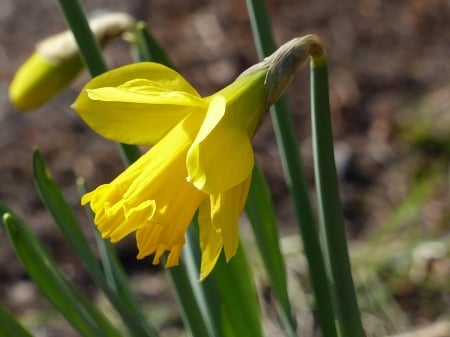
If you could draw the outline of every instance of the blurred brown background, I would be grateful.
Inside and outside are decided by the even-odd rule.
[[[408,1],[376,0],[303,0],[268,0],[276,41],[281,44],[294,37],[315,33],[323,39],[329,57],[331,98],[338,168],[341,180],[341,190],[357,283],[359,287],[366,325],[372,336],[383,336],[432,324],[450,317],[449,210],[450,100],[449,96],[450,54],[450,4],[448,0]],[[88,235],[93,235],[81,209],[75,179],[81,175],[91,186],[111,180],[123,168],[116,146],[92,133],[69,107],[88,78],[86,72],[69,88],[44,107],[27,114],[17,113],[8,100],[7,89],[14,72],[32,52],[35,42],[67,28],[55,0],[0,0],[0,200],[10,206],[33,227],[72,280],[89,291],[96,292],[43,208],[34,189],[32,179],[31,154],[34,145],[40,148],[50,169],[79,216]],[[228,84],[242,71],[257,61],[245,1],[88,0],[82,2],[88,14],[101,10],[126,12],[146,22],[183,75],[205,96]],[[17,313],[21,314],[40,336],[58,336],[63,330],[67,337],[64,322],[38,323],[44,318],[31,314],[37,310],[46,312],[49,305],[37,295],[15,258],[4,233],[0,232],[0,300]],[[287,238],[297,232],[269,117],[255,139],[256,155],[270,182],[282,232]],[[310,140],[308,66],[303,66],[288,93],[307,171],[312,180]],[[131,275],[144,276],[153,273],[147,261],[135,262],[133,241],[118,246]],[[138,291],[144,299],[173,302],[166,284],[146,280]],[[113,67],[132,62],[125,42],[117,40],[104,51],[109,65]],[[369,290],[383,290],[389,293],[384,303]],[[180,321],[175,314],[167,320]]]

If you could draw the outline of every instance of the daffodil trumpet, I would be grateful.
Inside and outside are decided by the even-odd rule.
[[[199,238],[201,251],[200,280],[204,279],[213,269],[223,249],[227,261],[235,255],[239,242],[238,220],[247,198],[254,161],[254,155],[251,142],[269,107],[285,92],[296,70],[305,60],[313,49],[322,46],[316,36],[310,35],[292,40],[279,48],[274,54],[243,72],[236,80],[221,90],[204,98],[177,72],[161,64],[148,62],[133,64],[112,70],[93,79],[83,88],[73,107],[90,127],[104,137],[121,143],[152,146],[146,153],[111,182],[100,186],[82,197],[82,204],[89,204],[95,214],[94,222],[103,236],[115,243],[134,231],[139,252],[137,258],[143,258],[153,254],[153,263],[158,264],[163,252],[168,252],[166,267],[177,266],[185,241],[185,233],[194,215],[198,210]]]

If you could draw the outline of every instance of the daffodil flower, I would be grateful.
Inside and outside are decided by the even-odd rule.
[[[204,279],[212,270],[223,248],[227,261],[235,255],[239,242],[238,221],[248,194],[254,161],[251,141],[269,107],[284,91],[292,77],[292,73],[308,55],[306,44],[296,39],[267,59],[244,72],[231,84],[210,96],[203,97],[176,71],[157,63],[140,63],[126,66],[110,71],[91,80],[82,90],[73,107],[90,127],[106,138],[122,143],[144,145],[151,145],[151,149],[108,184],[101,185],[82,197],[82,204],[89,203],[95,214],[94,221],[103,236],[116,242],[135,231],[139,253],[137,257],[142,258],[154,254],[153,263],[158,264],[163,252],[169,252],[166,267],[177,266],[185,240],[185,232],[198,209],[199,234],[202,257],[200,269],[200,280]]]

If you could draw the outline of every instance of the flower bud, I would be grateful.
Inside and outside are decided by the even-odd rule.
[[[11,101],[16,108],[21,111],[28,111],[40,107],[61,91],[73,81],[82,69],[83,65],[76,41],[70,31],[66,31],[47,38],[36,45],[35,51],[25,62],[19,69],[15,75],[9,87],[9,96]],[[91,30],[101,46],[104,47],[107,43],[133,27],[135,23],[131,17],[122,13],[109,13],[93,18],[90,22]]]

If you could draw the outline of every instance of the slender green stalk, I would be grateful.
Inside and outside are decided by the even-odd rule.
[[[62,11],[66,21],[74,36],[77,43],[80,54],[91,76],[95,77],[108,70],[108,68],[101,52],[101,49],[91,31],[85,14],[78,0],[57,0]],[[133,163],[141,155],[137,146],[118,143],[119,150],[126,165]]]
[[[0,325],[2,328],[2,336],[7,337],[33,337],[31,333],[25,328],[24,328],[16,318],[4,305],[0,304]]]
[[[175,68],[172,62],[169,58],[156,39],[152,35],[144,22],[138,22],[136,25],[136,46],[138,50],[139,56],[142,61],[154,61],[165,65],[173,69]]]
[[[8,236],[17,256],[30,277],[57,309],[83,336],[90,337],[119,337],[120,333],[92,303],[90,300],[69,282],[64,277],[59,270],[55,262],[42,245],[36,236],[22,220],[12,213],[4,213],[2,218]]]
[[[253,230],[255,237],[270,283],[272,289],[280,307],[280,316],[286,335],[290,337],[295,337],[297,323],[293,314],[288,292],[287,286],[285,262],[280,248],[278,227],[277,226],[275,213],[269,190],[263,172],[256,163],[252,173],[252,179],[246,205],[246,212]]]
[[[309,273],[316,301],[317,312],[324,337],[329,337],[340,336],[339,331],[336,325],[339,317],[334,310],[333,294],[330,281],[327,274],[324,258],[316,228],[316,222],[308,190],[308,186],[302,162],[298,154],[298,147],[294,146],[292,133],[285,131],[292,128],[292,124],[288,118],[281,118],[287,115],[283,113],[287,107],[287,102],[284,100],[274,106],[274,128],[276,128],[276,136],[278,140],[280,152],[287,181],[291,194],[302,240],[305,255],[308,262]]]
[[[292,119],[289,113],[286,99],[282,97],[274,107],[271,114],[285,174],[288,186],[291,193],[302,239],[305,253],[308,263],[309,272],[313,287],[320,324],[324,337],[339,336],[339,332],[337,324],[338,316],[334,310],[333,292],[330,281],[327,277],[326,267],[317,232],[316,225],[303,166],[299,153]],[[261,0],[247,0],[247,6],[249,10],[254,36],[259,56],[261,59],[269,55],[275,50],[275,46],[268,13],[265,1]]]
[[[199,298],[198,293],[199,283],[197,279],[193,279],[189,277],[189,267],[192,267],[193,263],[181,261],[179,265],[166,270],[168,275],[176,298],[181,307],[181,315],[188,331],[190,331],[191,336],[200,337],[213,337],[211,322],[205,318],[208,314]],[[187,254],[191,253],[189,248],[184,254]],[[194,271],[198,274],[198,268]]]
[[[107,71],[107,66],[102,55],[101,50],[97,42],[90,29],[89,24],[79,1],[75,0],[58,0],[59,5],[64,15],[66,21],[73,34],[78,45],[81,56],[91,76],[94,77],[106,71]]]
[[[102,238],[99,232],[95,230],[97,245],[103,269],[102,277],[98,276],[98,272],[94,270],[89,270],[94,279],[103,290],[124,321],[132,336],[146,336],[153,337],[157,335],[156,331],[147,321],[142,313],[142,309],[131,289],[127,276],[119,259],[110,242]],[[78,183],[79,191],[83,194],[87,192],[86,187],[83,181],[79,179]],[[90,209],[86,211],[93,224],[93,214]]]
[[[317,56],[312,55],[311,68],[311,113],[314,162],[318,202],[319,222],[325,246],[325,253],[328,259],[334,284],[337,309],[342,315],[340,322],[343,336],[356,337],[361,337],[365,335],[362,326],[351,271],[343,217],[339,194],[333,147],[333,140],[329,99],[328,76],[326,57],[322,54]]]
[[[99,237],[99,249],[101,257],[106,257],[103,261],[104,272],[100,266],[71,209],[67,203],[60,189],[53,180],[46,167],[42,156],[38,150],[35,150],[33,154],[33,171],[36,188],[42,202],[54,219],[59,228],[68,242],[84,263],[87,270],[94,281],[103,291],[122,318],[130,332],[130,336],[156,336],[156,332],[146,321],[142,316],[142,311],[131,291],[129,288],[128,281],[125,276],[122,268],[119,263],[113,264],[112,262],[117,261],[117,257],[112,251],[109,243]],[[109,251],[101,250],[106,247],[111,249]]]
[[[242,335],[244,330],[246,335],[254,337],[263,336],[261,314],[256,290],[243,246],[239,245],[236,255],[227,263],[223,252],[211,273],[203,282],[198,282],[198,271],[200,267],[201,253],[199,239],[199,225],[197,219],[194,219],[187,233],[187,244],[188,250],[185,255],[187,268],[191,282],[197,286],[195,290],[198,302],[204,314],[204,318],[210,328],[211,337],[233,337]]]
[[[127,144],[117,143],[118,148],[125,166],[128,166],[135,162],[141,155],[141,152],[138,146],[130,144]]]

